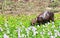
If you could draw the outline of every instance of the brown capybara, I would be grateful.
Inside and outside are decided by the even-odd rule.
[[[35,20],[32,20],[31,25],[33,25],[37,23],[40,25],[40,24],[44,24],[45,23],[50,22],[50,19],[53,23],[54,21],[54,13],[49,11],[45,11],[45,12],[38,15]]]

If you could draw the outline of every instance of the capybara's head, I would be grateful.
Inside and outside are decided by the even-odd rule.
[[[43,21],[41,17],[36,17],[38,18],[32,19],[31,24],[33,26],[36,24],[41,25],[39,24],[43,22]]]
[[[37,23],[37,19],[35,18],[36,19],[32,19],[31,24],[33,26]]]

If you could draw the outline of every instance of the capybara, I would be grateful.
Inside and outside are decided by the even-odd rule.
[[[38,15],[35,20],[32,20],[31,25],[33,25],[37,23],[40,25],[40,24],[44,24],[48,22],[50,22],[50,19],[53,23],[54,21],[54,13],[50,11],[45,11],[45,12]]]

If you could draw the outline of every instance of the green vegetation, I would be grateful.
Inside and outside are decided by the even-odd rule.
[[[23,38],[60,38],[60,13],[55,14],[54,19],[55,21],[53,26],[52,22],[48,24],[43,25],[43,24],[39,26],[40,25],[31,26],[30,24],[31,20],[35,18],[37,15],[38,14],[41,12],[45,11],[46,7],[48,6],[54,8],[50,11],[56,12],[60,12],[60,7],[59,9],[60,3],[60,1],[56,0],[55,1],[51,3],[47,3],[48,1],[45,2],[44,0],[43,1],[39,0],[35,0],[30,2],[25,2],[21,0],[21,1],[14,2],[10,0],[5,0],[1,3],[0,1],[0,14],[1,12],[0,17],[0,38],[9,38],[7,37],[12,38],[20,38],[18,37]],[[18,16],[16,16],[17,13]],[[26,14],[26,12],[27,12],[27,13]],[[4,15],[3,16],[3,14],[4,14]],[[12,14],[12,15],[11,16],[11,14]],[[19,16],[19,14],[20,14],[20,15]],[[34,14],[34,15],[33,16],[33,14]],[[13,15],[15,16],[12,16]]]
[[[0,15],[0,38],[3,38],[4,35],[5,37],[8,36],[9,38],[18,38],[18,37],[21,37],[21,38],[52,38],[52,37],[60,38],[60,15],[59,14],[55,14],[55,17],[54,18],[55,18],[55,22],[53,26],[52,23],[49,24],[41,25],[40,26],[32,26],[30,25],[30,21],[33,19],[33,16],[34,18],[36,17],[35,15],[27,16],[27,15],[20,15],[20,16],[10,16],[10,15],[6,17],[6,16],[3,15]],[[5,35],[7,35],[5,36]],[[20,34],[20,35],[19,35]]]

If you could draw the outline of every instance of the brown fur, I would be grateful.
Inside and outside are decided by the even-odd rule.
[[[37,24],[37,19],[35,18],[36,19],[32,19],[31,25],[35,25],[36,22]]]
[[[35,25],[37,22],[40,26],[40,24],[44,24],[48,22],[50,22],[50,20],[54,22],[54,13],[53,13],[49,11],[45,11],[44,13],[39,14],[36,18],[32,20],[31,25]],[[45,14],[45,15],[44,16],[44,14]]]

